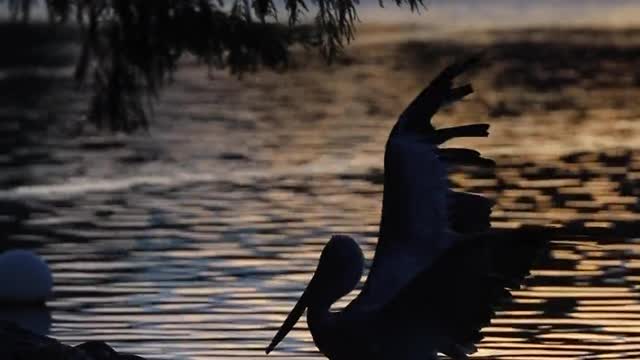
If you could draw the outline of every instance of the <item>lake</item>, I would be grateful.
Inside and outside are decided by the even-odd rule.
[[[369,26],[335,66],[300,62],[285,74],[263,72],[238,79],[217,71],[207,76],[206,69],[187,61],[171,86],[161,95],[149,133],[129,136],[99,134],[81,126],[55,127],[44,135],[21,124],[41,121],[64,122],[83,113],[82,94],[69,95],[70,84],[60,79],[61,92],[50,92],[39,101],[57,114],[37,109],[14,111],[5,106],[3,136],[24,136],[3,154],[2,199],[5,248],[28,247],[42,255],[51,266],[55,280],[55,296],[44,313],[30,314],[57,339],[71,343],[103,339],[119,350],[159,359],[206,359],[263,358],[264,349],[310,277],[322,247],[333,233],[348,233],[357,239],[370,259],[375,244],[380,211],[383,144],[397,114],[443,64],[479,49],[487,50],[492,61],[471,76],[477,94],[443,112],[434,122],[445,125],[484,121],[492,123],[491,138],[460,141],[497,160],[496,169],[452,168],[450,179],[453,187],[483,193],[497,200],[492,219],[494,227],[507,228],[525,224],[559,224],[586,235],[582,240],[554,239],[548,258],[540,261],[526,287],[514,293],[514,302],[488,326],[477,359],[640,359],[638,282],[640,278],[640,240],[636,237],[640,215],[638,199],[640,115],[639,30],[501,30],[422,37],[430,28],[417,25]],[[320,358],[302,321],[270,358],[305,359]]]

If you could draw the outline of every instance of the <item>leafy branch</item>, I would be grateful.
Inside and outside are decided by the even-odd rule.
[[[298,44],[319,49],[322,55],[330,62],[348,42],[353,39],[358,18],[356,10],[357,0],[285,0],[282,12],[288,18],[285,23],[279,21],[276,3],[271,0],[45,0],[49,22],[56,24],[75,23],[82,32],[83,42],[75,73],[78,83],[90,83],[94,89],[87,118],[101,128],[108,128],[114,131],[131,131],[148,126],[149,105],[144,101],[156,96],[159,90],[176,70],[180,59],[189,54],[211,67],[227,69],[236,74],[257,70],[261,66],[274,69],[285,69],[289,62],[291,45]],[[31,0],[0,0],[7,3],[13,21],[28,22],[35,2]],[[414,12],[422,5],[421,0],[395,0],[399,6],[406,2]],[[302,23],[310,15],[314,22]]]

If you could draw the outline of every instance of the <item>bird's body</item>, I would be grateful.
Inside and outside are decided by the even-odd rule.
[[[490,215],[493,202],[480,195],[454,191],[449,188],[447,177],[447,163],[487,165],[492,163],[471,149],[441,149],[439,145],[454,137],[488,135],[488,124],[478,124],[435,130],[428,120],[445,103],[457,100],[472,92],[471,86],[451,88],[452,79],[464,71],[472,62],[449,66],[425,89],[403,113],[393,128],[386,144],[384,166],[384,190],[379,239],[370,271],[361,293],[342,311],[333,312],[329,309],[335,301],[352,291],[361,279],[364,262],[362,252],[354,239],[344,235],[333,236],[322,252],[317,269],[307,288],[267,349],[269,353],[286,335],[306,309],[309,328],[318,349],[331,360],[369,359],[378,360],[436,359],[439,352],[456,359],[468,359],[467,355],[475,351],[475,345],[481,338],[480,329],[489,324],[495,308],[510,297],[508,289],[517,288],[527,274],[538,249],[544,244],[545,233],[536,230],[496,231],[490,228]]]

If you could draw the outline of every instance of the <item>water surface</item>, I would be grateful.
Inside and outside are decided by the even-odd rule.
[[[183,359],[261,358],[266,345],[309,279],[323,245],[334,232],[353,235],[371,258],[376,239],[380,208],[383,144],[397,113],[429,78],[434,69],[468,45],[427,41],[358,45],[335,67],[296,68],[285,75],[261,73],[239,80],[214,72],[208,80],[199,66],[187,66],[163,95],[150,133],[131,137],[95,135],[63,140],[59,137],[25,138],[23,144],[3,153],[3,228],[8,241],[4,247],[31,247],[50,263],[55,279],[55,298],[48,303],[52,319],[50,334],[68,343],[105,339],[116,348],[152,358]],[[586,62],[556,61],[556,53],[524,59],[505,44],[547,47],[560,35],[545,31],[488,35],[478,41],[487,46],[487,38],[505,39],[492,46],[497,62],[473,76],[478,94],[438,116],[439,125],[486,121],[493,123],[492,138],[466,141],[498,161],[497,169],[453,168],[451,186],[485,194],[498,200],[492,220],[495,227],[513,227],[523,224],[561,224],[588,235],[584,240],[569,242],[556,238],[548,259],[540,262],[526,288],[515,292],[514,303],[496,316],[479,348],[478,359],[630,359],[640,357],[640,318],[637,285],[640,275],[640,244],[637,238],[639,179],[637,105],[638,86],[634,79],[638,33],[601,33],[584,48],[584,32],[560,33],[566,41],[562,59],[575,60],[586,52],[595,56]],[[319,359],[303,321],[271,357]],[[619,51],[604,50],[614,40],[624,44]],[[61,112],[70,116],[83,108],[76,104]],[[438,54],[430,60],[423,54]]]

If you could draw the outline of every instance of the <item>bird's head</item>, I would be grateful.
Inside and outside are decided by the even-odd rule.
[[[344,235],[334,235],[325,246],[320,257],[317,268],[307,287],[265,351],[268,355],[291,330],[302,315],[307,307],[324,307],[328,308],[337,300],[352,291],[358,283],[362,275],[364,264],[364,259],[361,249],[352,238]]]

